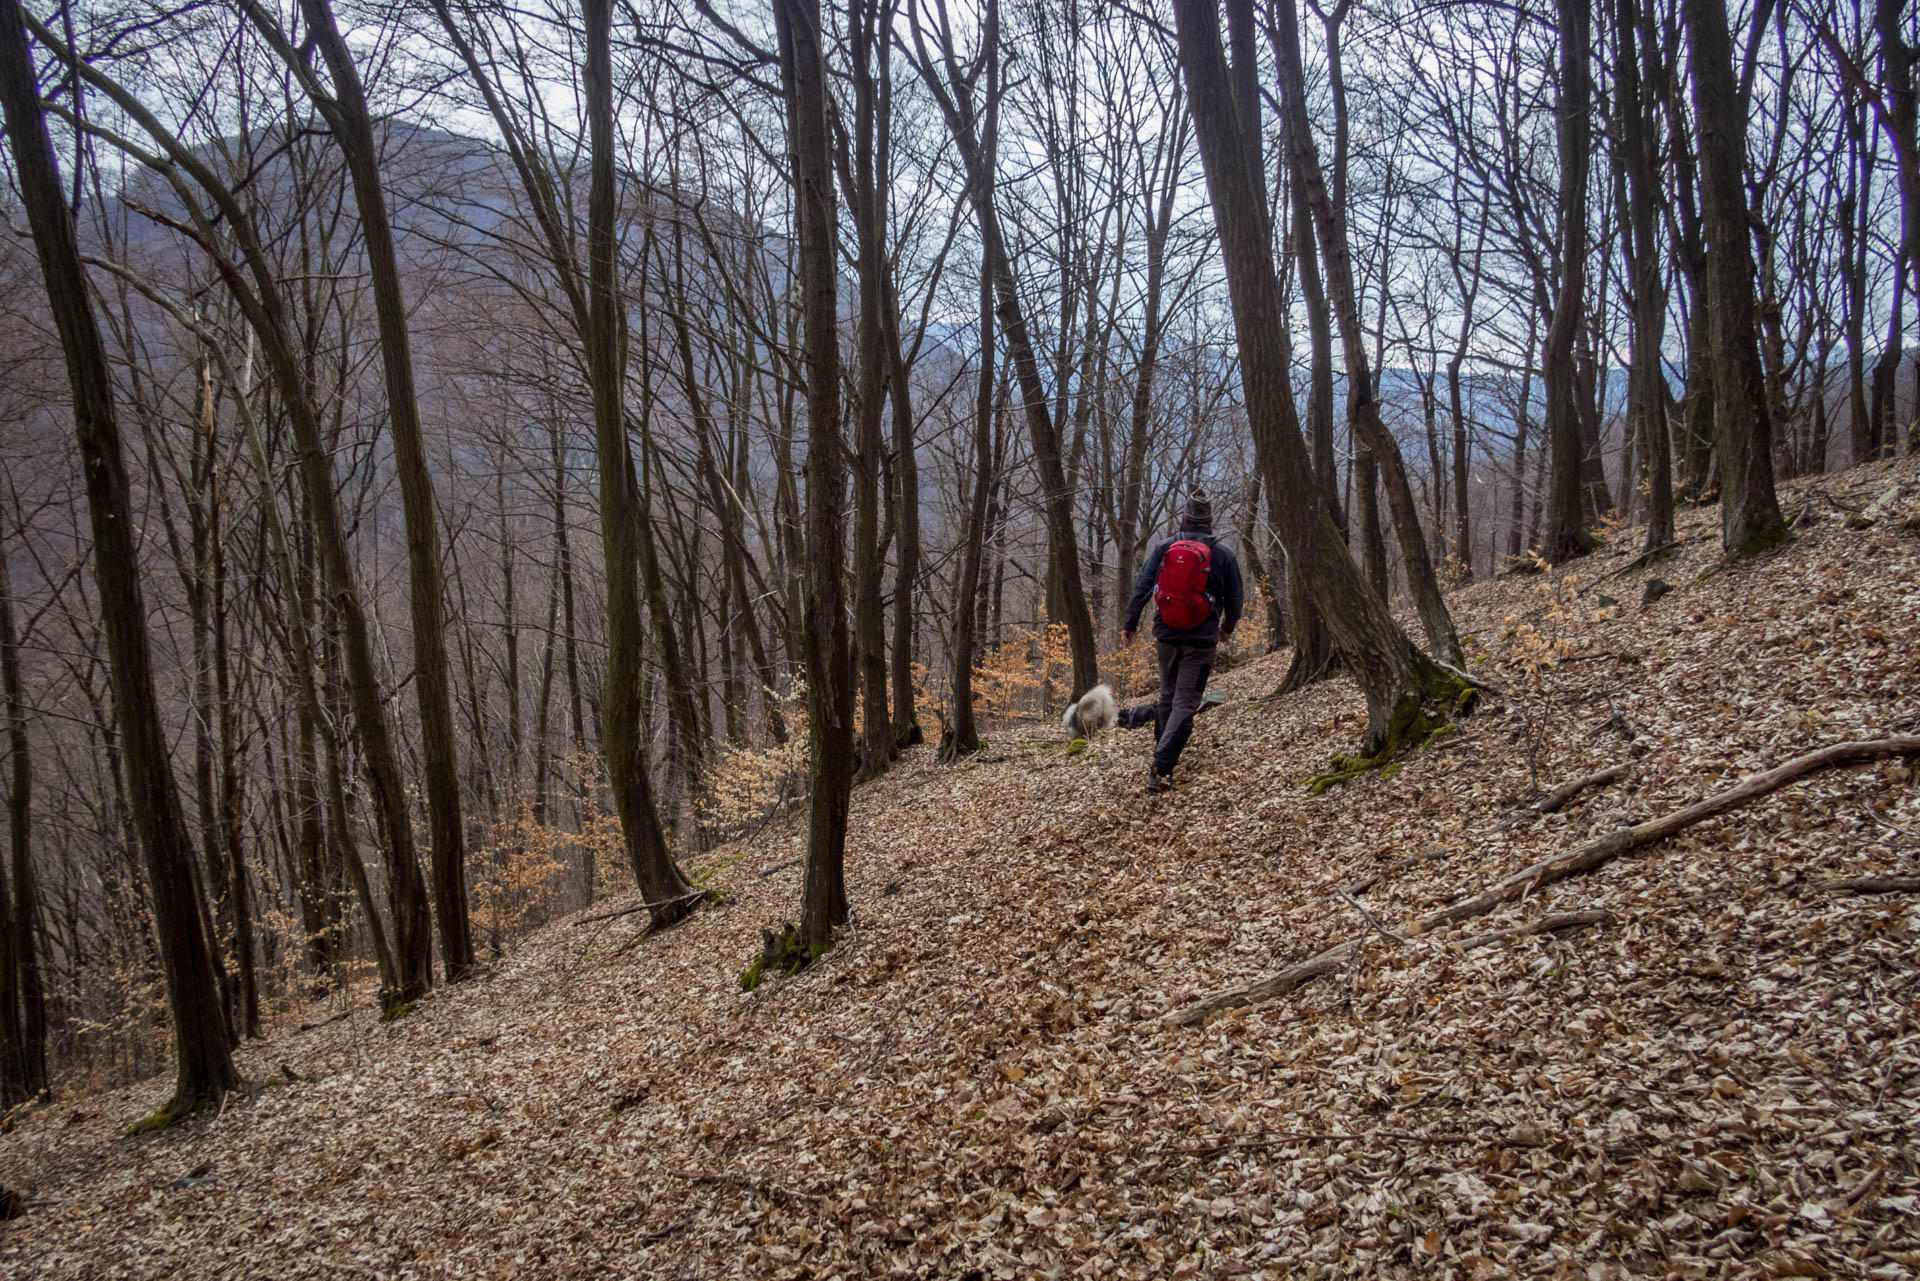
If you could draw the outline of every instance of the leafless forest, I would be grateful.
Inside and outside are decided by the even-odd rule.
[[[677,859],[805,806],[809,853],[792,947],[823,950],[848,910],[840,860],[856,785],[923,740],[956,764],[1001,724],[1146,670],[1117,637],[1133,573],[1188,491],[1203,487],[1261,590],[1243,647],[1294,647],[1289,687],[1347,671],[1367,695],[1367,751],[1400,751],[1407,722],[1451,711],[1470,658],[1440,588],[1630,543],[1658,560],[1674,541],[1675,505],[1718,503],[1724,556],[1759,555],[1792,532],[1774,483],[1911,449],[1920,378],[1920,173],[1915,91],[1920,12],[1895,0],[1558,0],[1519,4],[1322,0],[780,0],[200,2],[0,0],[8,234],[0,237],[0,640],[8,839],[0,897],[0,1102],[176,1071],[176,1112],[230,1088],[234,1043],[317,997],[378,999],[392,1015],[610,885],[637,886],[658,930],[703,904]]]

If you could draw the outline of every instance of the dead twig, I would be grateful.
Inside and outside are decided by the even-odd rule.
[[[1444,847],[1436,847],[1415,855],[1397,860],[1387,867],[1341,889],[1334,890],[1320,896],[1321,900],[1363,893],[1378,883],[1388,874],[1400,872],[1421,863],[1450,857],[1453,851]]]
[[[1487,913],[1542,886],[1595,870],[1635,849],[1663,841],[1694,824],[1768,794],[1793,781],[1827,769],[1895,755],[1920,753],[1920,736],[1904,735],[1836,744],[1794,758],[1770,770],[1759,772],[1690,806],[1639,825],[1619,828],[1569,852],[1535,863],[1499,881],[1481,893],[1451,905],[1417,923],[1409,932],[1416,935]],[[1338,967],[1365,940],[1353,939],[1336,945],[1276,975],[1247,986],[1223,991],[1165,1014],[1163,1023],[1185,1027],[1200,1023],[1213,1013],[1277,998]]]
[[[1504,830],[1528,819],[1557,812],[1581,793],[1592,788],[1605,786],[1617,781],[1626,774],[1630,766],[1623,762],[1586,776],[1575,779],[1558,787],[1539,800],[1515,812],[1497,826],[1495,830]]]
[[[1339,891],[1336,895],[1354,908],[1373,928],[1388,939],[1403,944],[1409,941],[1405,936],[1393,930],[1375,916],[1352,895],[1344,891]]]

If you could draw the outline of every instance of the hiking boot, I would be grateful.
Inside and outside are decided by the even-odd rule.
[[[1156,793],[1168,790],[1173,786],[1171,775],[1164,775],[1159,773],[1150,762],[1147,789],[1148,793]]]

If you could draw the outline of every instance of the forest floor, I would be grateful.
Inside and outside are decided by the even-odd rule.
[[[482,975],[383,1025],[372,1013],[245,1047],[243,1072],[279,1082],[199,1123],[135,1140],[121,1132],[165,1098],[167,1081],[56,1103],[0,1138],[0,1180],[29,1198],[26,1217],[0,1226],[0,1274],[22,1277],[277,1277],[1793,1276],[1914,1277],[1920,1255],[1920,898],[1833,892],[1829,878],[1920,872],[1920,782],[1899,758],[1824,772],[1451,930],[1404,938],[1407,922],[1616,825],[1662,815],[1813,747],[1916,729],[1920,680],[1920,464],[1906,459],[1783,487],[1796,537],[1756,563],[1718,568],[1717,512],[1687,511],[1672,561],[1623,573],[1639,532],[1564,572],[1476,583],[1451,598],[1476,671],[1503,689],[1456,737],[1315,798],[1302,781],[1358,742],[1363,706],[1347,680],[1267,701],[1288,660],[1275,654],[1222,674],[1170,794],[1143,794],[1149,734],[1111,731],[1074,756],[1053,727],[1002,728],[973,765],[940,768],[923,748],[855,797],[847,863],[855,926],[811,969],[742,993],[737,976],[799,899],[800,821],[691,861],[729,900],[638,944],[639,917],[559,921]],[[1367,936],[1348,964],[1282,998],[1181,1028],[1161,1016],[1345,938]],[[1555,785],[1624,762],[1625,774],[1546,817],[1515,814]],[[1599,924],[1461,949],[1462,939],[1573,911],[1605,913]],[[1643,580],[1656,574],[1674,590],[1643,607]]]

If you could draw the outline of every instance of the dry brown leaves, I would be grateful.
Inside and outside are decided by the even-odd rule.
[[[0,1272],[15,1276],[252,1277],[1470,1276],[1911,1276],[1920,1271],[1920,1031],[1914,895],[1850,896],[1817,888],[1831,877],[1920,871],[1920,788],[1900,762],[1826,774],[1454,931],[1458,938],[1516,928],[1550,913],[1606,912],[1603,924],[1459,949],[1442,936],[1394,939],[1394,927],[1607,826],[1657,815],[1808,747],[1882,731],[1920,710],[1920,540],[1899,530],[1920,511],[1920,468],[1906,462],[1817,481],[1838,503],[1864,507],[1895,491],[1869,529],[1847,529],[1831,500],[1788,496],[1810,510],[1793,543],[1760,563],[1714,572],[1713,512],[1686,513],[1678,558],[1653,570],[1677,589],[1644,610],[1624,546],[1555,577],[1481,583],[1454,598],[1481,670],[1512,692],[1447,745],[1315,799],[1298,782],[1357,738],[1362,707],[1344,681],[1268,703],[1283,656],[1220,677],[1233,702],[1204,716],[1171,795],[1143,795],[1147,735],[1113,732],[1076,758],[1048,730],[1002,730],[973,768],[941,769],[922,753],[856,796],[849,859],[855,926],[812,970],[743,995],[735,981],[768,926],[795,911],[801,845],[797,824],[712,856],[728,905],[633,947],[638,918],[554,927],[482,978],[434,995],[397,1026],[355,1017],[245,1050],[252,1076],[298,1075],[194,1128],[139,1141],[117,1137],[167,1086],[59,1102],[0,1140],[0,1181],[30,1197],[30,1214],[0,1228]],[[1364,931],[1371,939],[1341,972],[1280,1001],[1182,1032],[1157,1022],[1166,1009]],[[1552,815],[1502,822],[1546,788],[1626,759],[1631,770]]]

